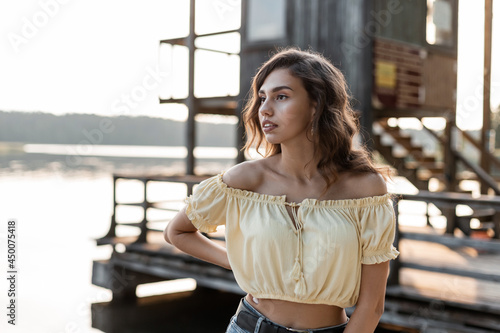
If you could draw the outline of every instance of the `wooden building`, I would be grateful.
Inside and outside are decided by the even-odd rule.
[[[262,0],[244,1],[241,55],[242,59],[241,80],[242,93],[248,91],[249,85],[248,78],[252,77],[257,67],[268,58],[270,50],[280,46],[292,45],[321,52],[343,71],[349,84],[356,108],[361,114],[361,121],[367,134],[371,134],[372,122],[380,117],[441,116],[455,112],[457,41],[457,16],[458,4],[456,0],[430,1],[359,0],[349,1],[298,0],[269,2]],[[434,27],[434,32],[428,32],[427,27]]]

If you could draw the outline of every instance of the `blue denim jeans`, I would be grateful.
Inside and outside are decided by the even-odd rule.
[[[226,331],[226,333],[258,333],[260,328],[260,323],[265,320],[269,323],[273,323],[274,326],[285,328],[286,330],[286,327],[273,322],[259,312],[254,308],[243,298],[242,301],[246,308],[251,311],[256,315],[260,317],[254,331],[251,332],[243,329],[237,325],[236,318],[237,320],[237,315],[234,315],[231,319]],[[345,329],[347,322],[342,324],[329,327],[324,327],[320,329],[312,329],[302,330],[309,333],[322,332],[320,331],[329,328],[335,328],[339,329],[339,333],[341,328]],[[290,333],[294,332],[292,330]]]

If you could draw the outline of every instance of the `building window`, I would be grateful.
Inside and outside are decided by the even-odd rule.
[[[247,39],[250,42],[256,42],[282,39],[286,37],[286,0],[275,0],[271,1],[267,0],[248,0],[248,7]]]
[[[453,45],[453,8],[450,0],[427,0],[427,11],[426,34],[426,39],[428,44],[441,46],[452,47]]]

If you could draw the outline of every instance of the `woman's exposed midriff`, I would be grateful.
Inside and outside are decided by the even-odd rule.
[[[347,316],[344,309],[336,306],[321,304],[308,304],[272,299],[255,299],[252,295],[247,294],[246,299],[255,309],[272,321],[286,327],[297,329],[314,329],[343,324],[347,321]]]

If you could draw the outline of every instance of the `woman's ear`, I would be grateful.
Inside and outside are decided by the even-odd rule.
[[[315,115],[317,111],[317,102],[315,101],[311,103],[311,120],[314,119]]]

